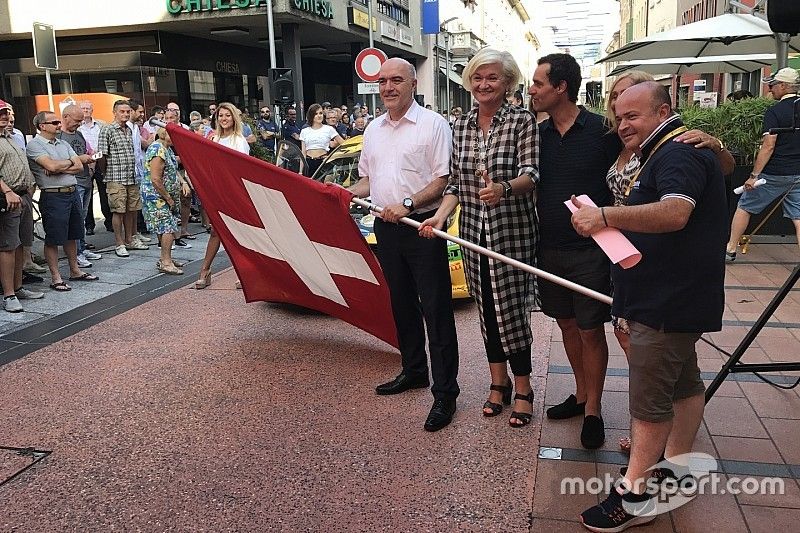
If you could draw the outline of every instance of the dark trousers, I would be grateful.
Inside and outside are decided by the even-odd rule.
[[[431,372],[433,380],[432,392],[435,397],[455,397],[460,393],[457,382],[458,362],[458,348],[452,302],[452,298],[446,242],[441,239],[427,239],[420,237],[415,229],[402,223],[394,224],[376,218],[375,227],[379,260],[389,287],[394,318],[397,329],[402,361],[403,373],[413,377],[428,377],[427,355],[425,348],[425,332],[427,328],[429,343]],[[421,221],[433,215],[432,211],[418,215],[411,215],[415,219]]]
[[[100,201],[101,211],[105,219],[104,224],[107,229],[112,230],[112,216],[108,201],[108,198],[106,190],[106,185],[104,181],[103,176],[96,172],[94,173],[93,179],[96,184]],[[85,219],[85,228],[95,230],[95,225],[93,202],[93,194],[90,198],[89,203],[88,212]]]
[[[488,256],[480,255],[480,270],[482,311],[486,333],[484,343],[489,363],[504,363],[508,361],[514,376],[525,376],[532,374],[531,353],[531,347],[507,354],[503,351],[494,303],[494,295],[492,290]],[[480,245],[486,247],[485,237],[482,233]]]

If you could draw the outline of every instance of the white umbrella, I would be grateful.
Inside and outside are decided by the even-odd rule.
[[[616,76],[631,70],[640,70],[655,75],[681,75],[691,73],[700,74],[723,73],[748,73],[772,65],[776,60],[776,54],[757,54],[734,56],[715,56],[695,58],[691,57],[655,59],[625,62],[618,65],[608,76]]]
[[[715,17],[681,26],[634,41],[611,53],[599,61],[636,61],[667,58],[688,58],[762,54],[774,54],[776,50],[776,37],[766,21],[752,15],[742,14],[725,14]],[[800,53],[800,36],[794,35],[789,42],[789,52]]]

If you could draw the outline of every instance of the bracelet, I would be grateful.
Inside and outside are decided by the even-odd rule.
[[[601,207],[600,209],[603,220],[605,227],[608,227],[608,223],[604,212],[604,207]]]

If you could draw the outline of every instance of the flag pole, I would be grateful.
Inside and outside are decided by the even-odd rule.
[[[502,262],[579,293],[604,303],[611,305],[612,301],[611,297],[537,268],[470,242],[437,229],[432,228],[434,235],[460,245],[460,246]],[[353,197],[351,201],[374,212],[380,213],[384,208],[361,199]],[[403,217],[399,221],[418,229],[423,224],[407,217]]]

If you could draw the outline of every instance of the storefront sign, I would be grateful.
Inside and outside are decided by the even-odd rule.
[[[393,40],[398,40],[398,28],[394,23],[390,23],[385,21],[380,21],[380,34],[385,37],[389,38]]]
[[[329,0],[291,0],[291,5],[298,10],[323,18],[332,19],[334,16],[333,7]]]
[[[358,26],[368,30],[369,28],[369,17],[368,13],[351,6],[352,7],[348,7],[348,24]],[[377,31],[377,17],[372,18],[373,31]]]
[[[174,15],[185,13],[215,11],[222,11],[232,9],[242,9],[265,6],[267,5],[267,0],[166,0],[166,7],[168,12]]]
[[[408,30],[401,27],[399,30],[399,35],[398,39],[400,42],[409,46],[413,46],[413,38],[412,33]]]
[[[234,62],[220,61],[215,61],[215,70],[221,73],[236,74],[240,74],[240,69],[239,64]]]

